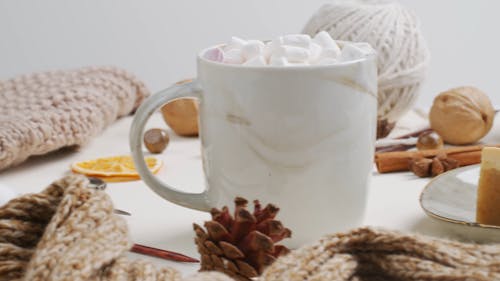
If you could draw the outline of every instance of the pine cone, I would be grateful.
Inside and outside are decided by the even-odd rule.
[[[212,220],[204,223],[207,232],[199,225],[193,224],[196,235],[195,242],[201,255],[201,271],[208,271],[215,270],[223,272],[238,280],[249,280],[260,275],[266,267],[273,263],[276,258],[289,252],[289,249],[282,245],[275,245],[275,243],[291,236],[291,231],[283,226],[281,222],[274,219],[280,209],[269,203],[263,210],[258,200],[254,200],[254,210],[253,214],[246,209],[248,201],[238,197],[234,201],[236,206],[233,218],[226,206],[220,210],[215,208],[211,210]]]

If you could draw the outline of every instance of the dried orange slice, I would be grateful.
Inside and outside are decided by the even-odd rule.
[[[97,177],[109,182],[126,181],[139,179],[140,177],[136,170],[131,156],[114,156],[110,157],[104,157],[86,161],[76,162],[71,165],[71,170],[76,173],[83,174],[87,176]],[[154,157],[145,157],[145,161],[148,167],[153,174],[157,173],[159,171],[163,164],[161,160]]]

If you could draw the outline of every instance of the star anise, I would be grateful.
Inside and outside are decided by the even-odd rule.
[[[458,161],[454,159],[449,157],[445,154],[439,154],[435,157],[431,158],[415,158],[409,161],[409,170],[413,172],[416,175],[420,177],[434,177],[441,174],[445,172],[459,167]]]

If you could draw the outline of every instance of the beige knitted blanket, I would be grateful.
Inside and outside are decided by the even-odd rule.
[[[145,85],[133,75],[123,70],[111,67],[89,67],[75,70],[47,72],[22,76],[5,81],[0,81],[0,170],[4,169],[22,162],[32,155],[39,155],[65,147],[83,145],[119,117],[132,113],[149,93]]]
[[[131,245],[126,224],[122,218],[114,214],[111,200],[104,192],[87,188],[88,180],[82,176],[69,176],[55,182],[41,193],[22,196],[0,207],[0,280],[63,281],[117,281],[196,280],[231,281],[229,277],[214,272],[204,272],[183,280],[178,271],[169,267],[158,268],[145,261],[128,259],[125,254]],[[330,235],[311,245],[293,251],[288,255],[280,258],[258,279],[263,281],[286,280],[299,281],[310,280],[321,281],[340,280],[363,281],[380,280],[443,280],[481,281],[500,280],[500,245],[483,245],[467,244],[415,235],[405,235],[395,232],[362,228],[343,234]]]

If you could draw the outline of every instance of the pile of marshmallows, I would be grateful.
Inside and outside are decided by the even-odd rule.
[[[234,36],[227,44],[209,49],[202,56],[209,60],[229,64],[236,64],[248,66],[262,66],[269,65],[273,66],[328,65],[342,62],[355,60],[375,53],[369,44],[365,43],[343,43],[341,48],[331,37],[328,32],[322,31],[317,34],[312,38],[306,34],[302,34],[284,35],[266,43],[259,40],[244,40]]]

